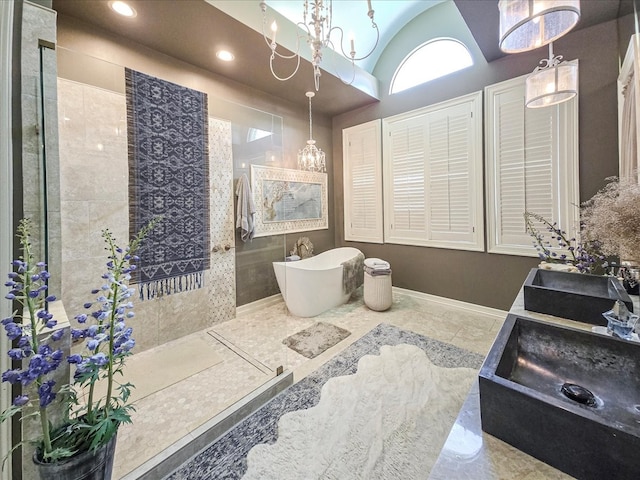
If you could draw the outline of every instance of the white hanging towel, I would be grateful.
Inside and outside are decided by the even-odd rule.
[[[242,174],[238,182],[236,190],[236,195],[238,198],[236,219],[236,228],[241,230],[241,240],[245,242],[252,239],[254,234],[254,221],[255,207],[251,190],[248,178],[246,174]]]

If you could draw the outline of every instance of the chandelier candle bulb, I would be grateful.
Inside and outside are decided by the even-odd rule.
[[[363,60],[372,55],[378,44],[380,37],[380,33],[377,25],[374,20],[374,13],[371,0],[367,0],[368,8],[367,15],[375,32],[375,43],[368,53],[358,58],[355,51],[354,38],[350,41],[351,51],[346,51],[344,42],[346,36],[343,28],[333,24],[333,0],[304,0],[302,21],[296,23],[298,30],[295,48],[283,46],[290,49],[294,53],[279,52],[275,41],[276,35],[272,24],[273,35],[271,41],[268,37],[267,5],[264,0],[259,3],[263,16],[262,31],[265,42],[271,51],[270,62],[271,73],[277,80],[286,81],[292,78],[299,70],[301,63],[300,47],[305,42],[311,49],[311,61],[313,72],[315,90],[318,91],[321,74],[320,65],[322,61],[324,49],[328,48],[333,49],[350,61],[353,72],[352,79],[348,81],[343,78],[338,71],[334,72],[345,84],[350,85],[355,81],[356,75],[355,61]],[[290,73],[286,75],[280,75],[274,67],[275,60],[290,64],[292,69],[285,69]],[[338,35],[340,42],[334,41]]]
[[[274,20],[271,25],[271,31],[273,32],[272,39],[272,46],[275,46],[276,44],[276,39],[277,29],[278,29],[276,21]]]

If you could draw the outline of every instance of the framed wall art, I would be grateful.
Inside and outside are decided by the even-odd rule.
[[[312,230],[328,229],[328,209],[327,174],[315,172],[251,165],[251,181],[256,212],[254,217],[255,229],[254,237],[300,232]]]

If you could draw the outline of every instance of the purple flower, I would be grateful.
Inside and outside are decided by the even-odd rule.
[[[77,340],[82,339],[85,335],[85,330],[79,329],[71,329],[71,332],[72,340]]]
[[[92,339],[87,342],[86,346],[88,350],[95,351],[98,347],[100,343],[100,342],[94,339]]]
[[[41,344],[38,348],[38,354],[43,356],[50,355],[52,351],[52,350],[50,346],[45,344]]]
[[[78,322],[79,323],[85,323],[87,319],[88,318],[86,314],[79,314],[74,317]]]
[[[26,376],[23,375],[22,382],[25,385],[36,379],[39,376],[47,374],[51,371],[51,367],[49,363],[45,357],[41,354],[34,354],[30,360],[28,370],[25,372]]]
[[[45,298],[46,303],[47,302],[52,302],[56,301],[56,297],[54,295],[50,295]]]
[[[13,260],[12,265],[18,267],[20,270],[20,268],[24,269],[26,265],[23,261],[19,260]]]
[[[50,380],[45,382],[39,387],[38,391],[40,398],[40,407],[46,407],[55,399],[56,395],[53,391],[53,387],[56,381]]]
[[[29,400],[28,396],[24,395],[20,395],[16,396],[12,403],[13,403],[14,406],[20,407],[26,404]]]
[[[81,361],[82,363],[83,358],[80,354],[72,354],[67,357],[67,362],[71,364],[79,364]]]
[[[12,384],[13,384],[17,383],[21,381],[22,373],[21,371],[16,369],[17,370],[8,370],[2,373],[2,381],[4,382],[8,382]]]
[[[16,323],[10,322],[6,324],[5,325],[5,329],[7,336],[10,340],[14,340],[21,336],[22,336],[22,329]]]
[[[102,352],[100,352],[90,357],[89,356],[89,361],[94,364],[98,366],[103,366],[107,364],[108,362],[108,357]]]
[[[14,349],[10,349],[7,353],[10,358],[14,360],[20,360],[25,357],[23,349],[17,348],[12,348]]]
[[[57,321],[52,319],[53,320],[48,320],[45,324],[46,327],[48,328],[52,328],[57,325]]]
[[[93,338],[99,331],[99,326],[97,325],[91,325],[86,329],[86,333],[85,336]]]
[[[133,339],[128,339],[127,341],[122,344],[120,348],[116,349],[117,350],[116,352],[117,354],[127,352],[134,348],[135,344],[135,340]]]
[[[12,300],[16,299],[15,298],[15,295],[12,293],[8,293],[10,294],[5,295],[5,299]]]
[[[85,309],[87,309],[91,308],[92,305],[93,304],[88,302],[83,305]]]
[[[37,290],[31,290],[30,292],[29,290],[28,296],[31,298],[36,298],[38,297],[40,292]]]
[[[58,349],[58,350],[53,351],[53,352],[50,356],[51,360],[53,360],[56,364],[56,368],[61,361],[63,357],[63,355],[62,351]]]
[[[54,332],[51,337],[53,341],[57,341],[61,339],[64,334],[64,330],[63,329],[59,329]]]

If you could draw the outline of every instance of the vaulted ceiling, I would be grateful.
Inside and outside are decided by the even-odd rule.
[[[233,2],[216,0],[128,0],[137,11],[137,16],[131,19],[120,18],[108,7],[108,0],[53,0],[53,8],[61,15],[88,23],[94,28],[107,31],[237,82],[300,105],[306,109],[307,99],[303,93],[313,89],[312,68],[309,61],[303,60],[299,72],[290,80],[282,83],[271,76],[268,60],[269,51],[260,32],[213,5],[235,4],[254,17],[261,14],[258,0],[237,0]],[[498,48],[498,0],[445,0],[454,1],[487,61],[492,61],[503,55]],[[323,70],[320,90],[314,102],[314,110],[332,116],[377,101],[375,97],[358,89],[344,84],[341,80]],[[582,0],[582,18],[576,28],[583,28],[633,12],[633,0]],[[232,50],[237,58],[233,63],[224,63],[215,58],[215,51],[222,46]],[[381,49],[392,39],[388,36],[382,36]],[[392,4],[402,4],[404,0],[393,0]],[[377,0],[371,0],[375,11]],[[335,2],[334,9],[339,8],[340,2]]]

